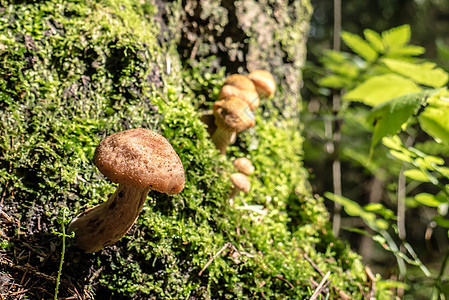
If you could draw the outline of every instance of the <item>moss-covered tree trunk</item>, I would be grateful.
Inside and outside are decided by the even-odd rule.
[[[88,0],[84,1],[37,1],[32,3],[0,1],[0,211],[0,291],[5,300],[21,295],[34,299],[52,298],[61,252],[61,238],[51,233],[53,228],[61,232],[60,210],[69,207],[69,220],[86,208],[105,201],[114,188],[93,165],[93,153],[98,142],[107,135],[126,129],[140,127],[156,130],[168,139],[180,157],[186,172],[186,186],[181,194],[173,196],[151,192],[137,221],[128,234],[116,244],[94,254],[83,254],[73,246],[68,248],[61,278],[60,297],[90,298],[141,299],[303,298],[311,296],[327,272],[329,282],[318,292],[333,297],[359,298],[370,290],[359,257],[332,236],[326,211],[319,197],[313,197],[307,187],[307,172],[302,168],[301,126],[298,115],[300,104],[301,69],[305,59],[305,46],[311,9],[309,1],[195,1]],[[272,71],[278,84],[276,95],[263,103],[256,111],[256,127],[239,135],[225,156],[219,156],[200,117],[211,109],[226,75],[233,73],[246,73],[258,68]],[[231,204],[228,199],[231,188],[228,176],[234,171],[230,161],[244,156],[252,160],[257,172],[250,176],[252,187],[247,195],[239,194]]]

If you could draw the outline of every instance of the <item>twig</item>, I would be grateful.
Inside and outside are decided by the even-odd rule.
[[[198,274],[198,276],[201,276],[202,274],[213,261],[227,248],[232,245],[230,242],[228,242],[209,260],[203,268]]]
[[[294,289],[294,287],[292,283],[291,283],[281,275],[280,274],[276,274],[278,275],[275,275],[275,277],[285,282],[293,289]]]
[[[367,265],[365,268],[365,272],[368,277],[370,285],[369,299],[375,299],[376,287],[376,279],[370,268]]]
[[[0,213],[3,218],[5,218],[7,222],[12,223],[11,217],[8,215],[0,208]]]
[[[303,256],[311,265],[323,278],[324,274],[321,270],[309,256],[305,253]]]
[[[0,258],[0,265],[4,265],[4,266],[18,270],[24,272],[29,272],[34,275],[38,277],[42,278],[48,281],[55,282],[56,278],[54,277],[38,271],[36,271],[30,266],[26,266],[26,267],[19,265],[17,265],[10,261],[1,257]]]
[[[302,255],[311,265],[323,278],[325,275],[322,271],[306,253]],[[343,291],[337,287],[331,284],[331,286],[339,295],[341,299],[348,300],[352,298],[349,296]],[[316,284],[315,283],[312,278],[312,283]],[[316,285],[318,285],[317,283]]]
[[[309,300],[315,300],[321,292],[322,289],[328,278],[330,274],[330,271],[328,271],[321,281],[317,288],[316,288],[314,292]]]

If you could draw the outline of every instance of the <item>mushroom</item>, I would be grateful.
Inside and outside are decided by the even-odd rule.
[[[253,110],[259,106],[259,97],[257,93],[256,88],[253,82],[248,77],[239,74],[235,74],[230,76],[226,79],[224,84],[219,93],[218,98],[219,100],[224,99],[230,97],[237,97],[245,101],[249,105],[251,110]]]
[[[247,75],[249,79],[251,79],[254,83],[257,92],[260,98],[266,98],[270,97],[275,94],[276,88],[276,84],[273,77],[271,73],[265,70],[256,70]]]
[[[247,103],[239,98],[235,97],[231,97],[215,102],[213,106],[215,121],[217,128],[212,136],[212,140],[217,148],[220,152],[220,154],[224,155],[227,147],[236,134],[255,125],[255,118]]]
[[[243,193],[248,193],[251,187],[251,184],[247,176],[242,173],[232,173],[230,176],[231,182],[233,183],[234,187],[229,197],[230,201],[241,191],[245,192]]]
[[[82,250],[89,253],[98,251],[109,245],[113,244],[126,234],[134,223],[142,209],[143,205],[150,190],[155,190],[162,193],[173,194],[181,192],[184,187],[185,181],[184,169],[180,159],[171,145],[164,137],[152,130],[138,128],[124,131],[110,135],[100,142],[95,151],[94,158],[95,164],[101,172],[112,181],[119,184],[115,193],[111,195],[107,201],[85,211],[76,217],[69,225],[69,232],[75,231],[75,244]]]
[[[250,160],[244,157],[242,157],[234,160],[233,164],[234,166],[238,171],[247,175],[249,175],[253,174],[255,169],[253,165]]]

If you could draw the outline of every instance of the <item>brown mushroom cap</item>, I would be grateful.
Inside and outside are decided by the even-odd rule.
[[[239,98],[235,97],[231,97],[215,102],[213,107],[215,120],[217,127],[226,128],[230,131],[237,132],[237,133],[254,126],[255,124],[255,119],[254,115],[250,109],[249,105],[244,101]]]
[[[140,128],[123,131],[113,134],[105,138],[97,147],[94,156],[94,161],[99,170],[112,181],[116,183],[135,186],[135,187],[144,189],[149,188],[158,191],[162,193],[173,194],[179,193],[184,187],[185,182],[184,169],[180,159],[171,145],[165,138],[156,132],[151,130]]]
[[[271,73],[265,70],[256,70],[248,74],[248,78],[252,80],[254,82],[257,92],[261,98],[267,98],[275,94],[276,88],[276,84],[273,77]]]
[[[259,97],[254,84],[252,80],[247,77],[239,74],[235,74],[228,77],[225,82],[219,93],[218,99],[224,99],[232,96],[237,97],[247,102],[251,110],[253,110],[258,107],[260,102]]]
[[[250,160],[244,157],[243,157],[235,159],[233,164],[234,166],[238,171],[247,175],[249,175],[253,174],[255,169],[253,165]]]
[[[241,173],[232,173],[230,176],[230,178],[235,187],[242,191],[246,193],[248,193],[251,187],[251,184],[247,176]]]

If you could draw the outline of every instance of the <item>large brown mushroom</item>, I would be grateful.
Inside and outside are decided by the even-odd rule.
[[[273,77],[271,73],[265,70],[256,70],[248,74],[248,78],[252,80],[253,81],[256,88],[256,90],[260,98],[268,98],[274,95],[274,94],[276,90],[276,84]]]
[[[252,111],[259,106],[260,101],[254,83],[247,77],[243,75],[237,74],[233,74],[226,79],[224,84],[219,93],[218,98],[219,100],[224,99],[230,97],[237,97],[241,99],[246,102],[249,106]]]
[[[224,155],[227,147],[235,135],[236,134],[255,125],[255,118],[247,103],[239,98],[235,97],[231,97],[215,102],[213,107],[214,111],[215,123],[217,128],[212,136],[212,140],[217,148],[220,152],[220,154]]]
[[[139,128],[126,130],[106,137],[97,147],[94,156],[94,161],[99,170],[112,181],[119,184],[115,192],[107,201],[85,211],[75,218],[69,225],[69,232],[75,231],[75,244],[82,250],[90,253],[98,251],[109,245],[113,244],[126,234],[134,223],[142,209],[143,205],[150,190],[155,190],[162,193],[173,194],[179,193],[184,187],[185,181],[184,168],[176,152],[165,138],[156,132],[151,130]]]

